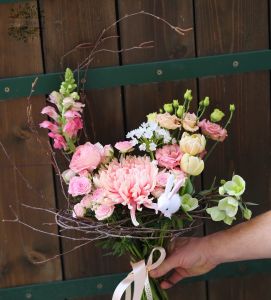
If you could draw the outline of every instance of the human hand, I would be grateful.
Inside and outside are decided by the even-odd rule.
[[[191,238],[180,238],[176,240],[171,246],[170,254],[160,266],[156,269],[150,272],[150,276],[154,278],[160,277],[164,275],[173,269],[175,269],[173,274],[170,275],[169,278],[161,283],[161,288],[167,289],[171,287],[176,283],[182,279],[186,277],[195,276],[203,274],[209,271],[214,268],[217,264],[212,258],[211,252],[209,249],[208,241],[204,238]]]

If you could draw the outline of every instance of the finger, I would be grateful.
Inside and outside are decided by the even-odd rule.
[[[150,272],[150,276],[154,278],[160,277],[164,275],[174,268],[178,266],[178,259],[177,255],[176,255],[172,254],[174,255],[169,256],[157,269],[153,270]]]
[[[185,277],[181,274],[177,272],[174,272],[168,279],[164,280],[161,284],[161,288],[166,289],[170,288],[174,285],[179,281]]]

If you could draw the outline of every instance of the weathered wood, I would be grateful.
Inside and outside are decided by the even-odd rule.
[[[125,52],[121,55],[123,64],[137,63],[168,59],[172,59],[195,56],[195,52],[194,35],[193,31],[189,32],[184,36],[179,35],[161,22],[149,16],[136,16],[129,19],[120,24],[121,40],[121,44],[122,48],[132,47],[146,41],[155,41],[155,47],[151,49],[136,50],[132,52]],[[183,81],[146,85],[125,87],[124,91],[127,127],[130,130],[137,127],[145,120],[145,116],[149,113],[158,110],[165,102],[170,102],[174,99],[183,99],[183,95],[186,89],[192,89],[194,94],[195,99],[193,105],[196,106],[197,93],[196,80],[187,80]],[[126,0],[124,1],[118,1],[119,13],[120,17],[143,10],[161,17],[165,19],[173,25],[183,28],[188,28],[193,27],[193,2],[189,0],[185,1],[138,1]],[[170,299],[206,299],[205,290],[205,282],[200,282],[183,286],[179,285],[169,291]]]
[[[106,0],[84,0],[70,1],[66,0],[56,1],[46,1],[41,2],[41,7],[44,16],[43,21],[43,38],[45,65],[47,71],[59,71],[60,67],[59,63],[62,56],[67,52],[77,45],[84,42],[96,42],[98,36],[104,28],[115,22],[115,4],[113,0],[108,1]],[[87,132],[92,142],[100,142],[104,144],[114,143],[118,140],[124,138],[120,87],[111,89],[88,92],[86,99],[86,111],[84,116]],[[86,276],[107,274],[129,270],[129,268],[124,260],[109,256],[102,256],[105,254],[101,250],[93,245],[89,245],[78,250],[63,257],[64,269],[65,278],[78,278]],[[93,62],[90,67],[97,66],[118,65],[118,55],[113,53],[99,54]],[[90,50],[86,51],[81,50],[67,57],[64,61],[64,68],[68,66],[76,69],[79,62],[87,55]],[[117,39],[111,39],[103,46],[109,49],[117,50]],[[66,203],[62,195],[61,190],[58,184],[57,194],[60,207],[64,207]],[[63,241],[63,252],[67,251],[73,247],[75,243]],[[109,296],[104,298],[96,296],[90,299],[110,299]],[[91,130],[92,124],[95,131],[95,138]],[[109,34],[116,34],[114,28]]]
[[[263,212],[270,208],[270,191],[268,187],[270,175],[270,158],[268,153],[270,146],[270,123],[270,107],[269,76],[268,72],[258,72],[232,76],[204,79],[200,79],[199,91],[201,96],[209,95],[213,102],[211,108],[222,107],[224,111],[228,111],[229,103],[236,103],[236,112],[229,130],[229,137],[223,145],[219,145],[206,167],[207,172],[204,176],[204,184],[208,186],[216,174],[220,178],[231,178],[233,171],[244,177],[247,182],[247,191],[244,197],[248,201],[260,203],[258,207],[253,207],[253,211],[257,213]],[[232,1],[199,0],[195,2],[197,42],[199,56],[268,48],[268,10],[267,1],[242,0]],[[232,279],[209,282],[209,299],[261,299],[266,300],[270,298],[270,276],[254,276],[250,278]],[[221,225],[207,224],[207,233],[219,230],[226,227]]]
[[[20,207],[22,203],[40,207],[55,207],[54,189],[52,183],[52,171],[50,160],[37,144],[35,135],[29,129],[26,115],[27,103],[26,99],[20,99],[7,102],[1,102],[0,107],[1,116],[0,121],[0,139],[11,158],[24,178],[24,181],[8,160],[1,148],[0,161],[1,170],[0,177],[0,220],[16,218],[11,211],[10,206],[12,206],[15,212],[27,223],[42,229],[42,223],[53,222],[46,214]],[[59,243],[58,238],[53,238],[34,231],[16,223],[6,223],[0,222],[0,234],[1,238],[0,249],[0,286],[4,287],[56,280],[61,280],[62,276],[61,268],[59,259],[42,264],[34,264],[39,261],[53,256],[59,253]],[[1,55],[0,66],[0,77],[15,76],[42,72],[42,59],[39,35],[39,25],[36,13],[36,3],[31,1],[30,6],[32,12],[27,20],[19,13],[25,9],[29,10],[29,6],[14,4],[0,4],[0,32],[1,36],[0,51]],[[40,111],[44,103],[43,97],[32,97],[33,104],[32,111],[36,123],[41,122]],[[46,133],[42,131],[39,136],[43,143],[47,143]],[[28,33],[33,32],[25,36],[25,32],[20,30],[24,26],[28,26]],[[25,179],[31,184],[31,188],[26,187]],[[56,226],[51,226],[52,232],[57,232]],[[42,191],[44,198],[39,197]]]

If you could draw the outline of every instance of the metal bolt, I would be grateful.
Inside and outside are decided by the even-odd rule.
[[[31,299],[32,298],[32,294],[29,292],[28,291],[25,295],[26,300],[27,299]]]
[[[7,94],[8,93],[10,92],[10,88],[9,87],[5,87],[4,90]]]
[[[238,68],[239,66],[239,62],[237,61],[233,61],[233,64],[232,64],[234,68]]]
[[[97,283],[97,289],[102,289],[103,288],[103,284],[99,283],[98,285]]]
[[[163,72],[161,69],[157,69],[156,74],[160,76],[164,73]]]

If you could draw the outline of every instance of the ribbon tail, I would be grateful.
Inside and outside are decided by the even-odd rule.
[[[125,300],[131,300],[131,291],[130,286],[133,281],[133,277],[131,273],[127,276],[127,277],[120,282],[116,288],[113,295],[112,300],[121,300],[122,295],[124,294],[127,289],[128,289]],[[130,292],[130,296],[129,294]]]

